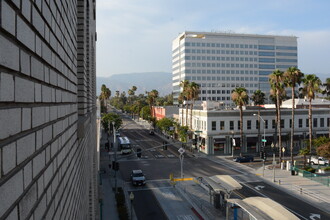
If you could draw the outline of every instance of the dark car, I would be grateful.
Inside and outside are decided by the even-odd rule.
[[[252,162],[254,161],[254,157],[250,155],[245,155],[243,156],[237,157],[232,160],[235,162],[240,162],[238,163],[245,162]]]
[[[131,175],[131,181],[133,185],[145,185],[146,182],[144,181],[146,180],[145,176],[142,171],[143,170],[132,170]]]

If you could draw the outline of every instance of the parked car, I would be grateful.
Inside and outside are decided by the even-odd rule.
[[[145,183],[146,179],[145,176],[142,171],[143,170],[132,170],[131,173],[131,181],[133,185],[145,185],[146,181]]]
[[[312,156],[311,159],[311,164],[316,165],[314,164],[325,165],[325,166],[329,165],[329,160],[325,159],[327,158],[316,156]],[[307,160],[308,162],[309,164],[309,159]]]
[[[252,162],[254,161],[254,157],[251,155],[245,155],[243,156],[237,157],[232,160],[235,162],[240,162],[238,163],[245,162]]]

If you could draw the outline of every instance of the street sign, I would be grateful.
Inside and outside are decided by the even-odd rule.
[[[265,139],[260,140],[263,142],[267,142],[267,140]]]
[[[183,154],[185,151],[185,149],[181,148],[177,151],[181,154]]]

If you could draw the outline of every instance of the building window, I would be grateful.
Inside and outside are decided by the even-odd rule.
[[[268,130],[268,120],[265,120],[264,125],[266,130],[267,128]]]
[[[276,128],[276,124],[275,120],[272,120],[272,128],[275,129]]]
[[[330,125],[330,118],[328,118],[327,123],[327,127],[329,127]]]
[[[306,119],[306,126],[304,127],[309,127],[309,119]]]
[[[239,119],[237,124],[238,130],[240,130],[240,121]]]
[[[247,120],[247,129],[251,129],[251,120]]]
[[[324,127],[324,118],[320,118],[320,127]]]
[[[301,119],[299,119],[299,128],[302,128],[303,126],[303,120]]]
[[[230,130],[234,130],[234,121],[230,121]]]
[[[317,121],[318,122],[317,118],[314,118],[313,121],[313,127],[318,127]]]
[[[292,128],[292,119],[290,119],[289,122],[289,127]]]
[[[284,119],[281,119],[281,120],[280,124],[281,128],[285,128],[284,127],[285,122]]]
[[[220,130],[224,130],[225,128],[225,122],[224,121],[220,121]]]
[[[260,121],[256,120],[256,129],[259,129],[259,123],[258,122]]]
[[[216,121],[212,121],[212,129],[213,131],[216,130]]]

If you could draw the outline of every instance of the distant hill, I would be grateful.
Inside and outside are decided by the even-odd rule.
[[[145,91],[150,91],[155,89],[159,92],[160,96],[164,96],[172,93],[172,74],[164,72],[150,72],[146,73],[136,73],[118,74],[112,75],[108,77],[96,77],[96,83],[97,95],[100,95],[101,85],[104,84],[110,89],[113,96],[117,90],[121,92],[125,91],[127,95],[129,89],[133,86],[137,87],[136,95],[145,93]]]

